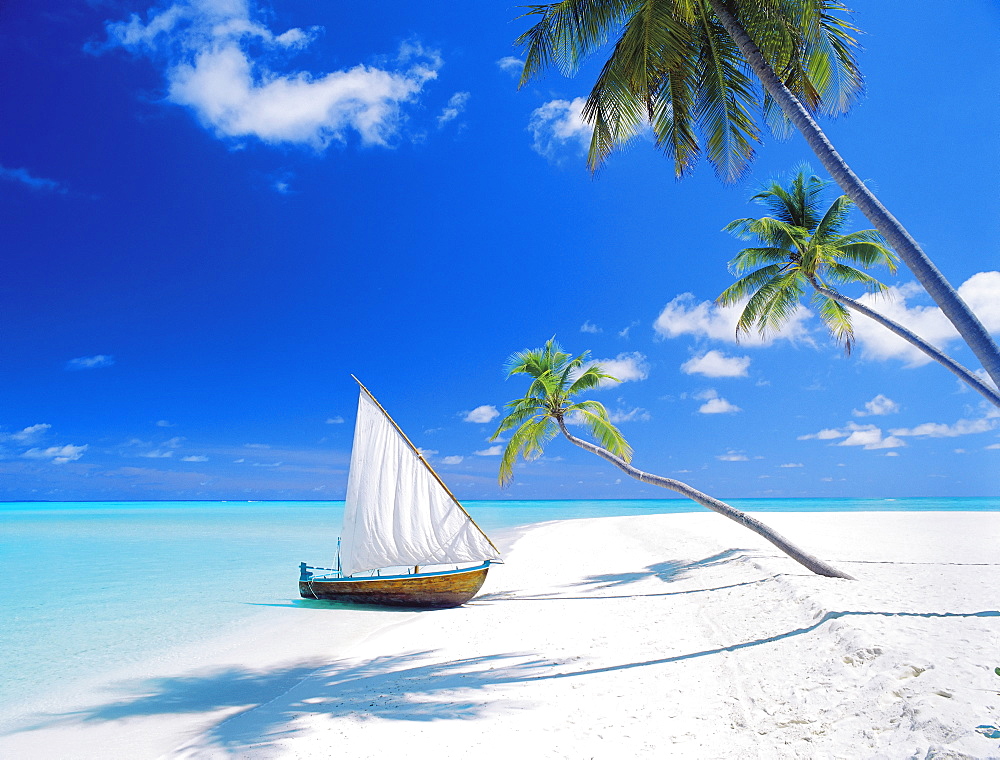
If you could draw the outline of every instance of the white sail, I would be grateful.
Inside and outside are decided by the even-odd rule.
[[[396,427],[363,388],[360,396],[345,507],[341,552],[342,571],[346,575],[384,567],[473,562],[500,558],[494,547],[447,491]]]

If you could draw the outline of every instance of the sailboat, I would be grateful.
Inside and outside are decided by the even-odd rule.
[[[352,375],[360,387],[359,404],[347,489],[342,534],[335,568],[319,568],[300,563],[299,591],[302,598],[353,603],[421,608],[456,607],[472,599],[484,584],[491,561],[501,561],[499,551],[462,506],[420,452],[367,389]]]

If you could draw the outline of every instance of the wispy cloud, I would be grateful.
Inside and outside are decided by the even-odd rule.
[[[580,328],[580,332],[594,334],[598,334],[603,332],[602,328],[601,328],[587,320],[583,324]]]
[[[63,184],[55,180],[35,176],[27,170],[23,168],[10,168],[0,165],[0,180],[14,182],[25,186],[35,191],[65,194],[68,190]]]
[[[327,418],[326,424],[342,424],[346,421],[342,416],[338,415],[336,416]]]
[[[455,465],[459,464],[464,460],[464,456],[456,455],[449,455],[451,456],[446,456],[442,459],[442,463],[446,465]]]
[[[34,443],[44,436],[47,431],[51,429],[51,425],[47,423],[40,423],[25,428],[17,432],[8,434],[0,433],[0,441],[11,441],[17,444],[25,445],[29,445]]]
[[[489,457],[496,456],[500,456],[503,450],[501,445],[495,445],[483,450],[474,451],[475,456],[485,456]]]
[[[452,121],[462,114],[470,97],[470,92],[457,92],[452,95],[447,104],[438,117],[438,124],[439,128]]]
[[[55,446],[43,449],[39,448],[32,448],[22,453],[21,456],[28,459],[49,460],[53,463],[57,464],[61,464],[80,459],[89,447],[89,445],[69,445]]]
[[[694,357],[681,365],[681,370],[686,374],[698,374],[708,377],[745,377],[751,361],[750,356],[736,357],[730,357],[717,350],[710,350],[703,354]]]
[[[515,75],[519,75],[524,65],[524,61],[516,57],[510,56],[505,56],[496,62],[499,68],[504,71]]]
[[[288,143],[306,145],[321,151],[333,142],[345,143],[350,135],[358,136],[362,144],[386,146],[399,134],[404,117],[403,106],[416,100],[427,83],[436,78],[442,62],[438,53],[410,42],[402,45],[395,60],[378,67],[361,64],[334,72],[289,71],[285,65],[289,55],[310,45],[320,28],[294,28],[276,34],[261,21],[263,14],[251,0],[177,0],[171,4],[149,10],[144,21],[135,13],[126,21],[108,22],[105,49],[120,47],[149,58],[162,67],[167,89],[165,101],[190,109],[199,121],[219,138],[229,140],[255,138],[270,144]]]
[[[860,425],[850,421],[843,429],[824,429],[816,433],[799,436],[797,440],[826,440],[831,441],[844,438],[835,445],[842,446],[861,446],[867,450],[897,448],[907,445],[901,439],[892,435],[884,437],[882,429],[872,424]]]
[[[191,455],[180,458],[182,462],[205,462],[210,460],[207,456],[199,455]]]
[[[749,458],[742,452],[734,450],[729,450],[725,455],[717,455],[715,458],[720,461],[737,462],[749,461]]]
[[[71,371],[100,368],[114,365],[115,361],[114,357],[109,355],[93,355],[95,356],[80,357],[69,360],[66,365],[66,369]]]

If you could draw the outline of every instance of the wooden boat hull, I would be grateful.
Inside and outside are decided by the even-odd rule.
[[[317,577],[299,580],[300,596],[304,598],[369,605],[434,609],[459,606],[472,599],[479,591],[485,581],[490,562],[479,566],[457,570],[407,575],[363,578],[329,578]]]

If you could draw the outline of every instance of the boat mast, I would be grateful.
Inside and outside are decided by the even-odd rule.
[[[499,550],[454,495],[418,449],[399,426],[371,393],[361,382],[357,377],[351,374],[351,376],[363,391],[379,409],[422,463],[441,486],[455,504],[465,515],[475,528],[480,532],[497,554],[501,554]]]

